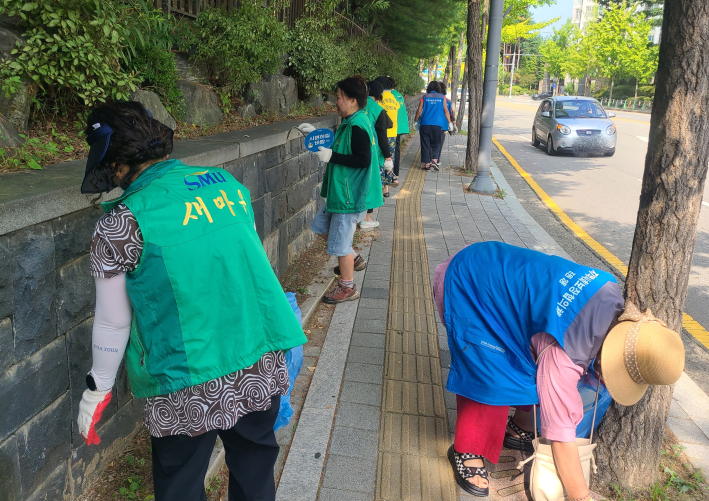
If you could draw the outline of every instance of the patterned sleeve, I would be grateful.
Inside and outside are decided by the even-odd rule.
[[[92,241],[90,256],[92,276],[102,278],[111,278],[120,274],[129,272],[135,269],[140,259],[143,247],[143,238],[136,219],[125,204],[120,204],[104,215],[97,221]]]

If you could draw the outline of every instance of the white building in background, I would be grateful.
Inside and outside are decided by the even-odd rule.
[[[599,7],[595,0],[574,0],[571,19],[574,24],[581,30],[589,23],[597,20],[599,13]]]

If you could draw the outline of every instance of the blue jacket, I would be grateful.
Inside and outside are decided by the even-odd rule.
[[[536,384],[536,364],[530,353],[530,339],[539,332],[546,332],[556,339],[574,363],[588,368],[600,349],[611,322],[622,311],[623,303],[615,278],[609,273],[580,265],[562,258],[497,242],[486,242],[472,245],[459,252],[451,261],[445,276],[445,320],[452,360],[447,390],[488,405],[528,405],[538,403]],[[602,302],[589,300],[606,284],[614,284],[615,292]],[[594,309],[581,314],[587,304]]]

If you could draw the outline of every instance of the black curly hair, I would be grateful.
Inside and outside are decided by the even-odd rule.
[[[366,79],[360,75],[354,75],[337,82],[336,86],[348,97],[351,98],[356,99],[359,109],[365,108],[367,104],[368,91]]]
[[[145,163],[163,158],[172,153],[174,131],[149,115],[143,105],[134,101],[116,101],[94,108],[89,114],[85,131],[86,137],[93,132],[95,124],[109,125],[113,130],[106,152],[103,158],[93,171],[93,178],[92,183],[96,188],[99,179],[113,179],[120,165],[124,164],[129,166],[129,172],[123,177],[120,187],[126,189],[134,176]]]

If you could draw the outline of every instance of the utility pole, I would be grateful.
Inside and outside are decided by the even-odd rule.
[[[497,91],[502,24],[503,18],[504,0],[490,0],[490,12],[483,89],[479,155],[475,177],[469,186],[470,190],[476,193],[489,194],[495,193],[497,187],[491,177],[490,171],[492,142],[492,131],[494,122],[495,102]]]

